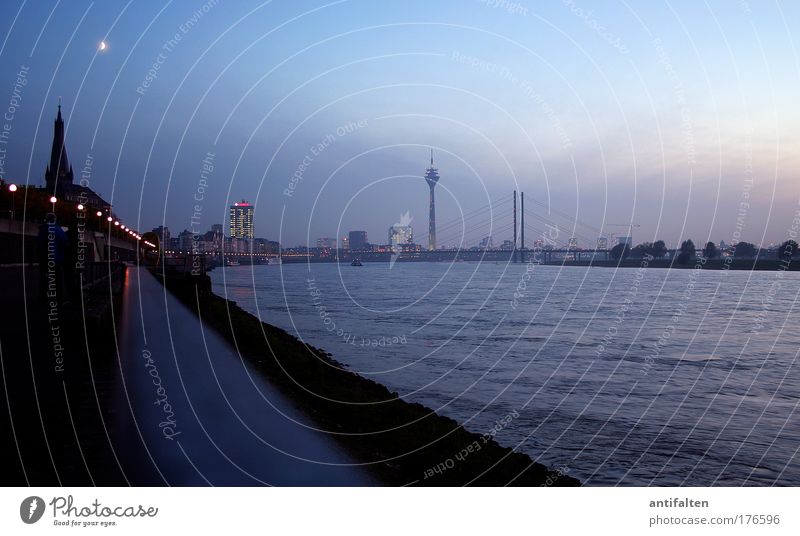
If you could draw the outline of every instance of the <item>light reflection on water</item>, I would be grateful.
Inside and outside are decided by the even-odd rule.
[[[331,353],[352,370],[380,382],[410,400],[420,402],[465,424],[473,432],[488,433],[497,422],[515,412],[519,414],[496,434],[503,445],[515,446],[545,464],[561,467],[590,485],[800,485],[798,402],[800,398],[797,358],[800,343],[795,310],[800,282],[800,273],[560,267],[482,263],[397,263],[393,265],[365,263],[363,267],[329,264],[240,267],[212,270],[213,290],[272,323]]]

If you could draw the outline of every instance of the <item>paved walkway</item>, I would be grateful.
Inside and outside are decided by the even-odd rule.
[[[202,325],[197,317],[174,297],[145,269],[129,268],[119,328],[119,363],[122,379],[115,414],[121,417],[111,428],[122,458],[144,460],[136,474],[131,476],[132,483],[183,485],[371,485],[377,483],[329,437],[313,430],[312,423],[295,409],[291,402],[241,359],[233,347],[213,330]]]

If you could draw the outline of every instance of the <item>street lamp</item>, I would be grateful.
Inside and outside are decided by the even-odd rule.
[[[12,183],[8,187],[8,189],[11,194],[11,209],[10,214],[11,218],[12,222],[15,218],[15,195],[14,195],[17,190],[17,185]]]
[[[83,211],[85,207],[84,206],[83,204],[79,204],[78,203],[77,208],[79,211]]]

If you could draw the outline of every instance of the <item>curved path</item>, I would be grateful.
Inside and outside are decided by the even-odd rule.
[[[121,315],[117,318],[119,338],[119,363],[122,374],[115,414],[121,417],[111,427],[114,444],[121,445],[120,458],[142,460],[130,483],[182,485],[376,485],[376,481],[329,437],[297,423],[310,425],[311,421],[298,411],[291,402],[241,359],[233,347],[213,330],[201,324],[200,319],[168,292],[147,270],[129,267]]]

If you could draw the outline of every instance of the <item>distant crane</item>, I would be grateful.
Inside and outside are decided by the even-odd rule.
[[[632,229],[641,227],[641,225],[633,223],[629,223],[627,224],[606,224],[606,226],[611,227],[628,227],[628,239],[632,242],[628,245],[633,246]],[[613,243],[614,236],[613,232],[610,235]]]

